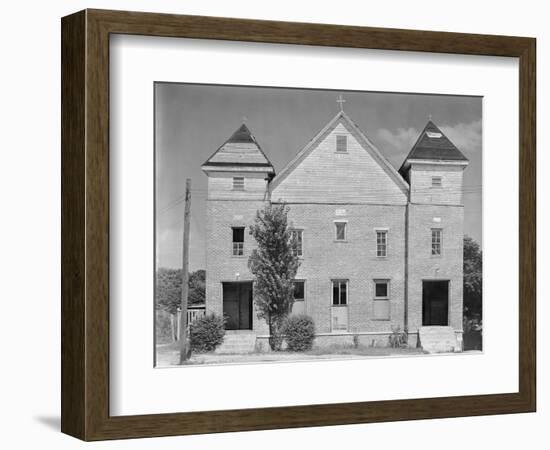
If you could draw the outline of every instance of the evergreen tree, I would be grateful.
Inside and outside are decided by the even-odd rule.
[[[257,242],[257,248],[253,250],[248,262],[248,266],[255,277],[254,284],[255,301],[258,311],[258,317],[268,322],[270,336],[269,343],[272,350],[281,350],[282,338],[281,330],[284,320],[290,313],[294,299],[294,281],[299,265],[299,260],[295,250],[296,243],[292,241],[292,235],[288,225],[288,213],[289,209],[285,204],[276,205],[268,204],[264,210],[258,211],[254,224],[250,226],[250,233]]]

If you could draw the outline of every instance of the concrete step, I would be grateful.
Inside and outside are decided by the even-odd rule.
[[[419,334],[420,344],[423,350],[430,353],[458,352],[462,350],[460,345],[456,337],[456,334],[453,328],[448,326],[424,326],[419,329]]]
[[[215,352],[220,354],[235,353],[251,353],[255,351],[256,335],[252,332],[235,332],[227,331],[224,337],[224,342],[217,348]]]

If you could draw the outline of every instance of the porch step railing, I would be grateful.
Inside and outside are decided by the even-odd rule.
[[[189,305],[187,311],[187,326],[189,327],[192,322],[199,318],[204,316],[206,312],[204,304],[197,304],[193,305]]]

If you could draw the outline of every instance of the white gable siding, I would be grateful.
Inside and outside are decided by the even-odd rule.
[[[391,177],[365,148],[364,149],[352,133],[340,123],[291,171],[284,180],[273,189],[272,196],[272,201],[325,203],[362,203],[385,204],[406,204],[407,196]],[[336,135],[347,135],[347,153],[336,151]]]
[[[411,203],[428,204],[459,205],[463,204],[463,196],[462,192],[463,186],[463,167],[461,166],[413,164],[410,171],[411,193]],[[441,187],[432,187],[432,177],[441,177]]]
[[[227,200],[264,200],[264,196],[266,192],[266,173],[252,173],[251,172],[225,172],[211,173],[208,178],[208,200],[216,199]],[[244,177],[244,190],[233,190],[233,177]]]

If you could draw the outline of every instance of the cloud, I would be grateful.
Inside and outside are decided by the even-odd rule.
[[[166,228],[161,230],[157,229],[157,247],[156,251],[157,267],[170,267],[172,268],[181,267],[181,256],[182,234],[174,229]]]
[[[399,128],[393,132],[384,128],[377,131],[377,140],[385,145],[390,147],[390,150],[397,151],[401,153],[405,153],[409,151],[417,138],[420,132],[414,128],[410,127],[409,129]]]
[[[482,148],[482,124],[481,119],[470,123],[460,123],[453,126],[442,126],[440,127],[443,133],[454,143],[457,148],[465,153],[473,153],[480,152]]]
[[[399,168],[408,153],[414,144],[420,133],[421,132],[411,127],[407,129],[403,128],[399,128],[395,131],[391,131],[385,128],[379,129],[376,134],[376,138],[375,142],[379,145],[379,149],[383,154],[395,168]]]
[[[165,225],[159,224],[157,230],[157,244],[156,259],[158,267],[180,268],[182,264],[182,257],[183,221],[179,220],[169,225]],[[189,267],[191,271],[205,268],[205,234],[203,225],[199,217],[192,216],[190,233],[189,248]]]

